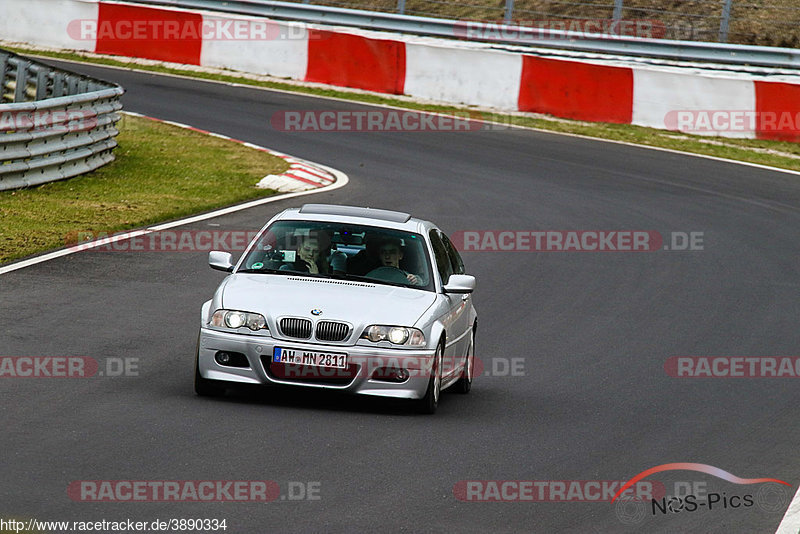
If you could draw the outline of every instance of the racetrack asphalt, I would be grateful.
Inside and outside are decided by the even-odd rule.
[[[242,391],[220,400],[195,397],[191,386],[200,307],[225,275],[208,269],[205,252],[82,252],[0,276],[0,356],[78,356],[138,359],[138,376],[50,379],[0,378],[3,393],[0,496],[5,517],[61,520],[226,518],[228,532],[731,532],[774,532],[800,481],[797,379],[787,378],[672,378],[664,370],[671,356],[800,356],[799,301],[800,175],[625,145],[519,129],[460,132],[280,132],[269,124],[273,113],[290,110],[370,110],[361,104],[71,63],[69,67],[125,86],[124,109],[221,133],[339,169],[351,179],[344,189],[269,204],[191,225],[187,229],[255,230],[281,209],[311,201],[404,210],[435,222],[448,234],[466,230],[653,230],[669,239],[670,232],[703,232],[703,250],[659,250],[651,252],[463,252],[468,272],[479,279],[474,299],[479,315],[477,354],[491,374],[477,377],[470,395],[445,394],[434,417],[413,415],[394,403],[316,393]],[[773,494],[784,506],[707,507],[664,514],[647,504],[642,520],[626,523],[610,502],[462,502],[454,496],[454,485],[465,480],[624,481],[653,466],[675,462],[706,463],[743,478],[775,477],[794,486]],[[273,480],[287,497],[291,482],[318,483],[320,499],[246,503],[74,502],[66,492],[71,482],[85,480]],[[696,492],[756,496],[760,485],[739,485],[699,472],[677,471],[650,476],[672,492],[676,484],[695,484]],[[523,359],[515,373],[503,373],[513,359]]]

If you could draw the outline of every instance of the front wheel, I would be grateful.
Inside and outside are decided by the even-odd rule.
[[[417,401],[417,412],[424,414],[432,414],[436,412],[438,405],[441,392],[441,373],[443,354],[443,345],[439,344],[435,353],[431,371],[431,375],[425,397]]]
[[[470,392],[473,380],[474,372],[475,344],[475,330],[474,327],[470,335],[470,345],[468,349],[461,377],[452,388],[457,392],[462,394],[466,394]]]

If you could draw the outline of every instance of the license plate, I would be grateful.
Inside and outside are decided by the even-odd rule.
[[[305,365],[327,368],[343,369],[347,369],[347,353],[342,353],[324,352],[275,347],[273,353],[273,362],[278,363]]]

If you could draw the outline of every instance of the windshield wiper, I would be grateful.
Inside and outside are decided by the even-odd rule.
[[[418,286],[397,282],[388,281],[380,279],[367,277],[366,276],[350,274],[344,273],[346,274],[333,274],[328,276],[331,278],[347,280],[352,280],[367,283],[381,284],[415,289],[422,289]]]
[[[250,268],[244,268],[236,271],[236,273],[245,273],[252,274],[250,273],[261,274],[281,274],[286,273],[292,271],[281,271],[277,269],[263,268],[258,269]]]
[[[371,281],[375,279],[368,278],[364,276],[346,273],[342,273],[340,274],[332,274],[328,276],[331,278],[345,280],[367,281]]]

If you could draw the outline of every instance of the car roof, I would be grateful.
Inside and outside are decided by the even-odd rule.
[[[408,222],[411,218],[411,214],[400,212],[374,208],[337,205],[323,204],[305,204],[300,208],[299,213],[306,214],[320,214],[367,218],[385,221],[403,223]]]
[[[299,208],[289,208],[277,216],[275,220],[304,220],[358,224],[419,232],[436,226],[429,222],[414,218],[410,214],[402,212],[375,208],[328,204],[306,204]]]

